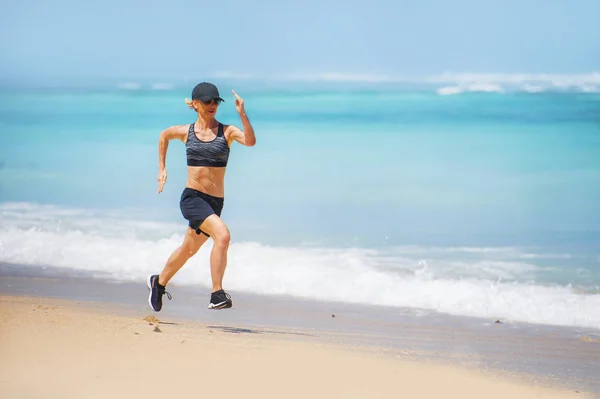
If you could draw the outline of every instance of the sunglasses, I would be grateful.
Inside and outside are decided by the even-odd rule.
[[[217,105],[218,105],[224,100],[222,100],[218,98],[214,98],[207,101],[200,101],[204,104],[207,105],[214,103],[213,102]]]

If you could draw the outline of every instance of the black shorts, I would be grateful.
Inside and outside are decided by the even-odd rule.
[[[220,217],[224,203],[224,199],[221,197],[217,197],[186,187],[183,191],[180,201],[180,207],[183,217],[189,222],[189,226],[196,231],[196,235],[202,233],[207,236],[211,236],[200,229],[200,226],[208,216],[215,214]]]

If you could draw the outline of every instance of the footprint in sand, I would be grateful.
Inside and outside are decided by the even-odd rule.
[[[46,310],[55,310],[58,308],[54,306],[49,306],[37,305],[38,310],[39,309]]]
[[[600,338],[593,338],[589,336],[585,336],[579,339],[585,342],[600,343]]]
[[[153,316],[146,316],[148,317],[143,318],[143,320],[149,322],[151,324],[159,324],[160,322],[160,320]]]

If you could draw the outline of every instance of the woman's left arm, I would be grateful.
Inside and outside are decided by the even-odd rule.
[[[235,126],[231,125],[227,129],[232,131],[231,132],[228,137],[244,145],[249,146],[254,146],[256,143],[256,139],[253,127],[249,120],[244,107],[244,102],[243,100],[233,89],[232,92],[236,98],[235,105],[241,119],[243,130],[242,130]]]

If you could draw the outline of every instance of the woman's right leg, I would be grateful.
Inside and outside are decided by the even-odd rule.
[[[165,266],[159,276],[158,281],[160,285],[165,286],[171,279],[183,266],[191,257],[195,255],[203,244],[207,241],[208,237],[203,234],[197,234],[192,228],[188,227],[182,245],[177,248],[171,255],[167,261]]]
[[[153,310],[159,312],[162,308],[162,296],[166,294],[170,300],[171,298],[170,294],[166,292],[165,287],[170,280],[193,255],[198,251],[202,244],[206,242],[207,238],[205,235],[198,235],[193,229],[188,227],[184,240],[181,246],[176,249],[171,255],[168,260],[160,275],[150,275],[147,279],[147,285],[150,292],[148,300],[150,306]]]

